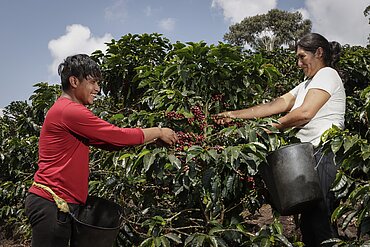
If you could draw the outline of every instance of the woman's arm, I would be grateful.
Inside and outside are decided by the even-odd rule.
[[[278,119],[280,123],[275,123],[273,124],[276,128],[281,129],[292,127],[301,126],[309,122],[317,113],[321,108],[330,98],[330,94],[324,90],[320,89],[312,88],[314,89],[309,89],[307,94],[305,97],[303,104],[299,107],[290,112],[284,116]]]
[[[220,119],[216,119],[216,122],[219,124],[230,122],[233,118],[248,119],[264,117],[270,116],[281,113],[289,111],[293,106],[295,101],[295,97],[290,93],[287,93],[268,103],[262,104],[257,105],[252,107],[240,110],[230,111],[220,113],[216,116]]]

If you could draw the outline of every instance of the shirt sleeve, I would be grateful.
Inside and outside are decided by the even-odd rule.
[[[320,89],[325,91],[331,95],[333,95],[336,90],[337,90],[339,86],[337,82],[337,78],[339,77],[337,73],[334,69],[328,68],[324,68],[320,70],[316,73],[316,74],[312,79],[312,80],[308,86],[308,89]]]
[[[63,110],[62,117],[63,125],[70,131],[75,134],[86,139],[89,145],[102,147],[107,144],[108,149],[121,147],[129,145],[133,145],[142,144],[144,141],[144,132],[139,128],[120,128],[101,119],[96,116],[84,106],[76,103],[71,103]]]
[[[298,93],[300,84],[298,85],[294,88],[288,92],[291,94],[296,98],[297,98]]]

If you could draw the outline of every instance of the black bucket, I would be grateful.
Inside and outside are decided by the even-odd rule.
[[[318,175],[315,169],[316,162],[315,161],[313,145],[310,143],[299,143],[285,146],[277,150],[270,153],[267,157],[268,164],[261,164],[259,168],[262,177],[271,196],[273,207],[282,215],[291,215],[300,213],[322,198],[322,193]]]
[[[122,220],[122,207],[114,202],[98,197],[90,196],[87,200],[85,205],[79,208],[78,212],[74,215],[73,229],[71,241],[71,247],[109,247],[113,246],[119,231]]]

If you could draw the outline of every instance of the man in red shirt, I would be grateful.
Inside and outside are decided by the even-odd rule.
[[[59,65],[58,72],[61,77],[62,94],[47,113],[40,135],[38,169],[34,177],[35,182],[31,187],[25,203],[26,213],[29,218],[32,228],[32,247],[44,246],[68,246],[71,234],[71,221],[70,216],[59,209],[57,205],[59,201],[68,203],[66,210],[74,210],[85,203],[88,195],[89,159],[89,145],[105,149],[119,149],[125,146],[142,144],[158,138],[170,145],[174,144],[178,139],[174,131],[168,128],[161,128],[157,127],[144,129],[136,128],[119,128],[95,116],[86,106],[93,104],[94,99],[100,90],[98,83],[102,76],[98,64],[85,54],[79,54],[65,58],[64,62]]]

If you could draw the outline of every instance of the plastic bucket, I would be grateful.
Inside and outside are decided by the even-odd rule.
[[[86,204],[78,209],[74,216],[73,229],[71,240],[71,247],[109,247],[113,246],[122,222],[122,207],[115,203],[105,199],[91,196],[87,198]]]
[[[267,164],[261,164],[259,168],[262,177],[271,196],[272,204],[281,215],[291,215],[300,213],[322,198],[322,193],[318,175],[315,169],[316,162],[315,161],[313,145],[310,143],[300,143],[288,145],[272,152],[267,157]]]

